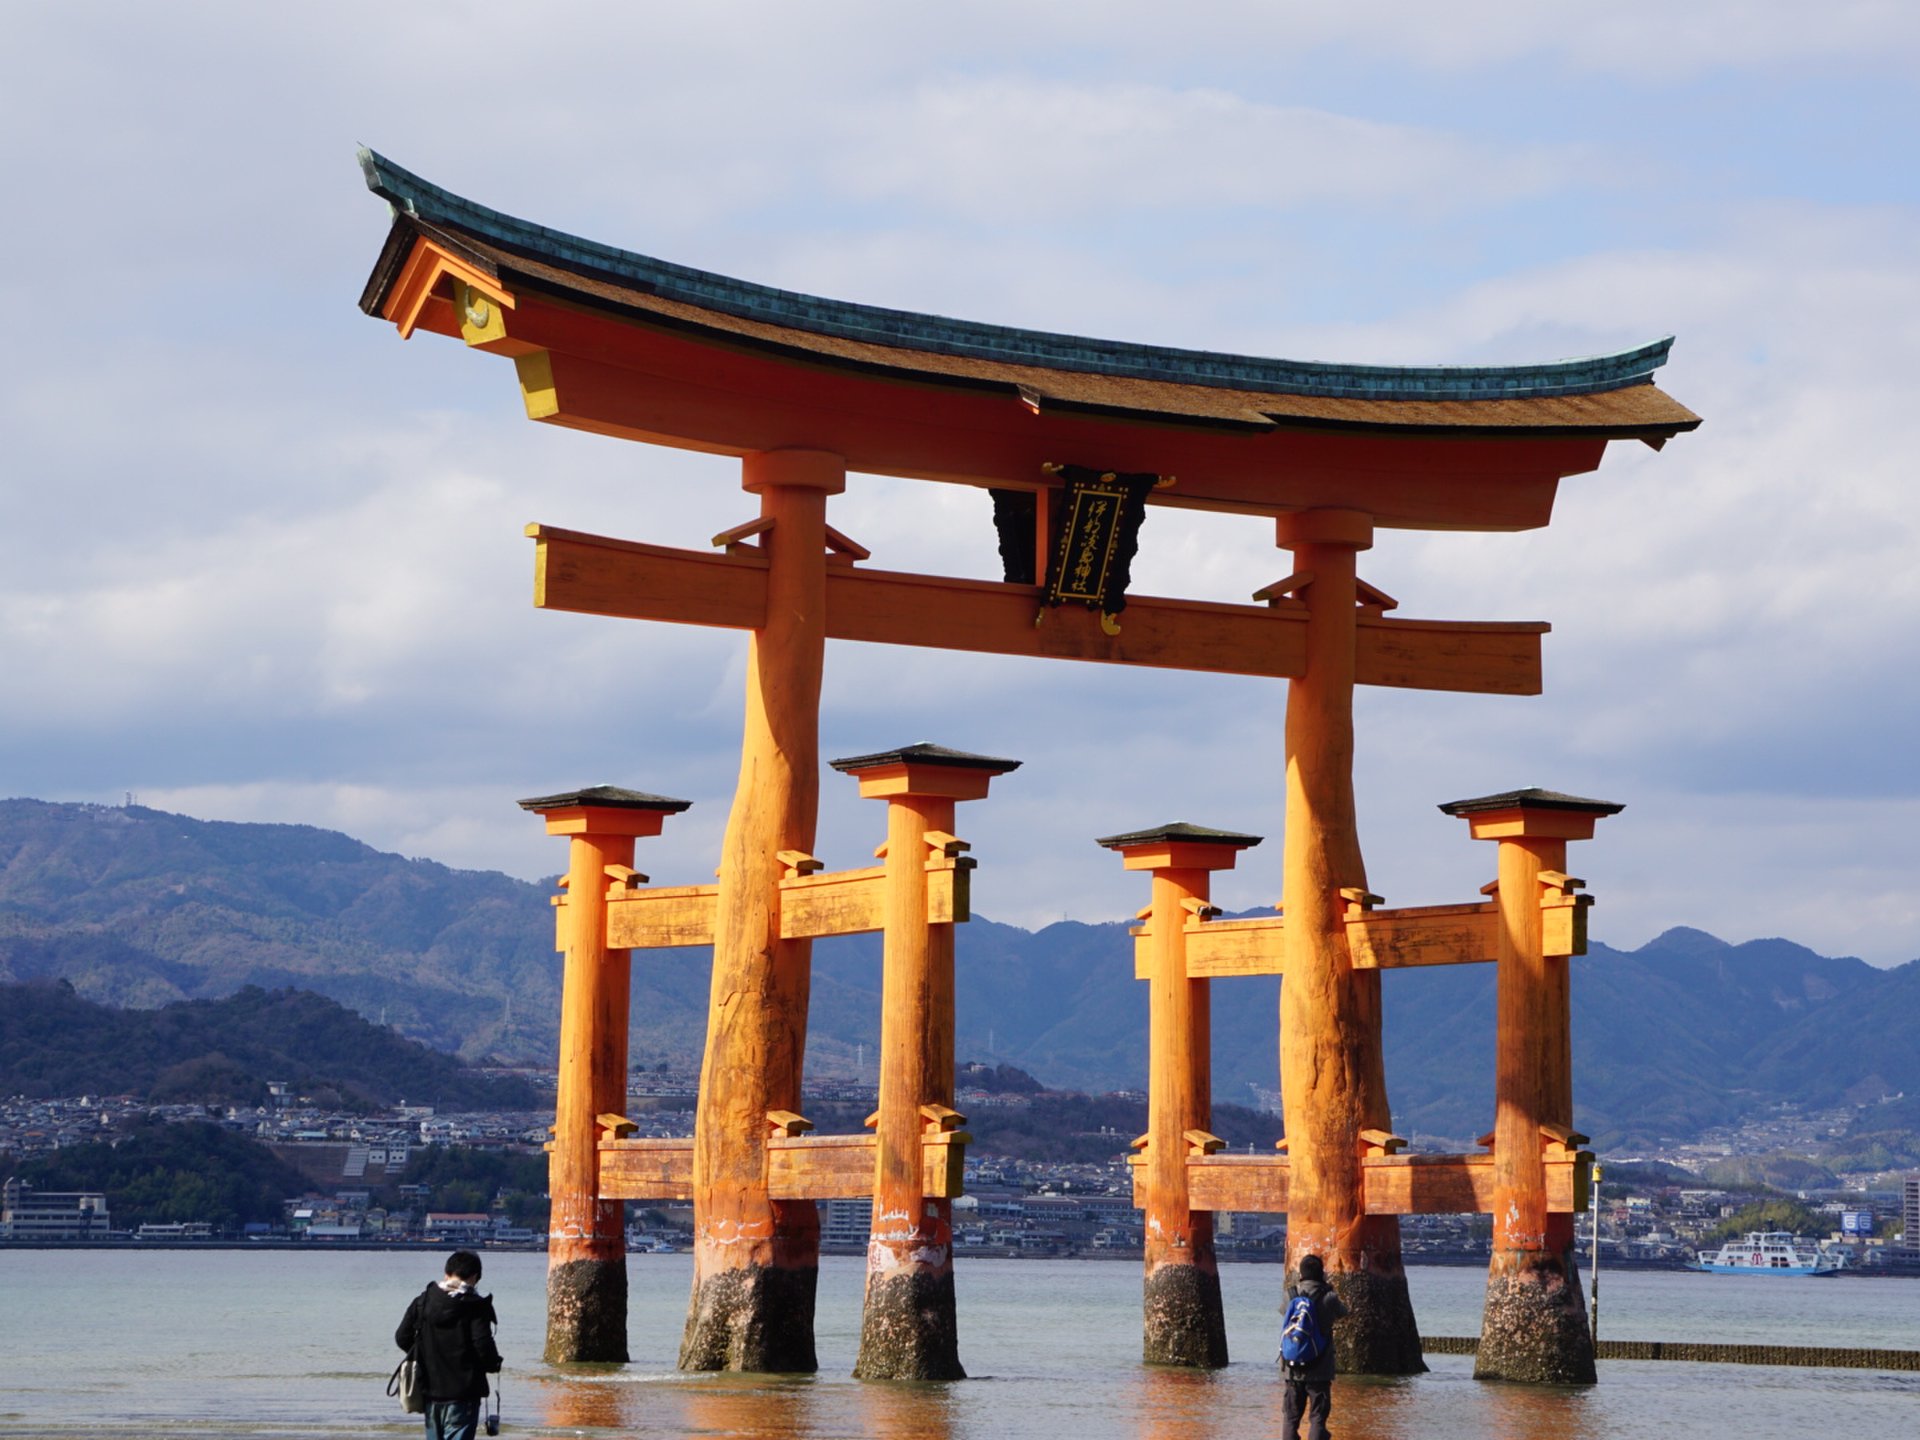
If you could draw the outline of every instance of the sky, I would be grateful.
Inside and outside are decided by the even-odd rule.
[[[0,63],[0,294],[10,336],[0,362],[0,794],[157,807],[204,818],[318,824],[409,856],[539,878],[564,857],[515,799],[608,782],[693,800],[636,862],[662,884],[710,876],[737,768],[745,636],[533,610],[528,521],[689,548],[756,513],[733,462],[530,424],[505,364],[426,333],[408,342],[355,307],[388,221],[355,169],[358,143],[492,208],[665,259],[815,294],[1033,328],[1309,360],[1523,364],[1679,337],[1659,384],[1706,419],[1661,452],[1617,443],[1598,472],[1565,480],[1550,528],[1505,536],[1382,534],[1360,570],[1417,618],[1551,621],[1541,698],[1366,691],[1359,700],[1356,784],[1371,887],[1394,906],[1472,900],[1494,861],[1438,803],[1531,784],[1625,803],[1570,860],[1598,898],[1593,935],[1623,949],[1685,924],[1737,941],[1775,935],[1886,966],[1920,957],[1920,503],[1913,494],[1920,366],[1920,7],[1887,0],[1307,5],[983,4],[105,4],[11,5]],[[1283,683],[831,644],[821,722],[823,759],[927,740],[1024,761],[958,820],[977,857],[975,912],[1021,925],[1130,916],[1147,893],[1092,837],[1177,820],[1266,835],[1214,889],[1234,909],[1279,898]],[[993,577],[995,544],[983,492],[855,475],[828,517],[886,568]],[[1143,533],[1135,593],[1241,600],[1290,569],[1268,522],[1155,508]],[[827,771],[817,852],[832,868],[860,865],[885,829],[879,808]]]

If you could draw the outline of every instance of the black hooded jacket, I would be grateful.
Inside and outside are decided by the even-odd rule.
[[[452,1297],[437,1283],[429,1285],[409,1306],[394,1336],[397,1346],[412,1353],[416,1346],[424,1374],[424,1389],[428,1401],[478,1400],[490,1394],[486,1375],[500,1372],[502,1362],[492,1335],[495,1314],[491,1299],[470,1290]]]

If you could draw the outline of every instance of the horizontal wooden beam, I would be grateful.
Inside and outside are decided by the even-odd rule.
[[[1354,970],[1493,962],[1497,959],[1500,921],[1497,904],[1478,903],[1373,910],[1353,914],[1345,923]],[[1188,920],[1185,926],[1187,973],[1190,979],[1282,974],[1284,917],[1276,915],[1230,920]],[[1558,957],[1587,954],[1586,915],[1591,896],[1564,896],[1550,892],[1542,898],[1544,955]],[[1134,926],[1136,979],[1148,979],[1151,972],[1152,925]]]
[[[766,1142],[768,1186],[772,1198],[786,1200],[857,1198],[872,1195],[876,1172],[876,1137],[872,1135],[774,1136]],[[691,1200],[693,1192],[693,1141],[679,1138],[603,1140],[599,1146],[600,1198],[611,1200]],[[962,1130],[923,1135],[923,1195],[934,1198],[953,1198],[963,1193],[964,1153],[971,1136]]]
[[[809,938],[877,931],[884,927],[884,868],[878,867],[853,871],[790,875],[782,881],[781,938]],[[607,897],[609,949],[649,949],[710,945],[713,941],[717,885],[619,890]],[[971,858],[934,857],[928,864],[928,921],[935,924],[962,923],[969,919]],[[564,949],[565,927],[563,902],[555,949]]]
[[[691,1137],[602,1140],[598,1147],[600,1198],[611,1200],[691,1201],[693,1194],[693,1154]]]
[[[1496,905],[1481,903],[1374,910],[1347,921],[1346,930],[1355,969],[1409,968],[1433,965],[1491,962],[1497,959],[1500,921]]]
[[[610,949],[646,949],[710,945],[713,940],[717,885],[647,888],[616,892],[607,898],[607,944]]]
[[[1494,1168],[1492,1155],[1392,1155],[1369,1156],[1361,1160],[1366,1213],[1379,1215],[1491,1213],[1494,1205]],[[1285,1156],[1190,1154],[1186,1162],[1189,1204],[1195,1210],[1286,1214],[1289,1195],[1289,1162]],[[1545,1159],[1548,1212],[1569,1213],[1586,1210],[1590,1203],[1591,1153],[1582,1151]],[[1135,1204],[1142,1203],[1143,1164],[1135,1157]]]
[[[827,635],[832,639],[1283,679],[1304,673],[1306,607],[1296,600],[1253,606],[1130,595],[1116,635],[1105,633],[1096,614],[1079,606],[1041,611],[1039,587],[832,565],[828,571]],[[627,542],[536,525],[535,605],[544,608],[617,617],[744,629],[765,625],[766,560],[747,553],[717,555]],[[1362,684],[1478,693],[1533,694],[1540,691],[1541,622],[1440,622],[1362,616],[1357,628],[1356,675]]]

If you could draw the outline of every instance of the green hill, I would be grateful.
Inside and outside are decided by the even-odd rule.
[[[64,980],[0,986],[0,1095],[134,1094],[154,1103],[264,1104],[269,1080],[290,1081],[299,1093],[317,1095],[350,1107],[386,1107],[404,1099],[461,1108],[536,1108],[546,1097],[525,1082],[476,1077],[454,1057],[393,1033],[312,992],[247,987],[226,999],[178,1002],[153,1011],[118,1010],[85,1000]]]

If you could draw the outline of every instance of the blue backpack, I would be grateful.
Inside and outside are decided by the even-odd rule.
[[[1318,1308],[1307,1294],[1297,1294],[1289,1301],[1284,1313],[1279,1357],[1289,1365],[1303,1367],[1313,1365],[1327,1350],[1327,1339],[1319,1318]]]

